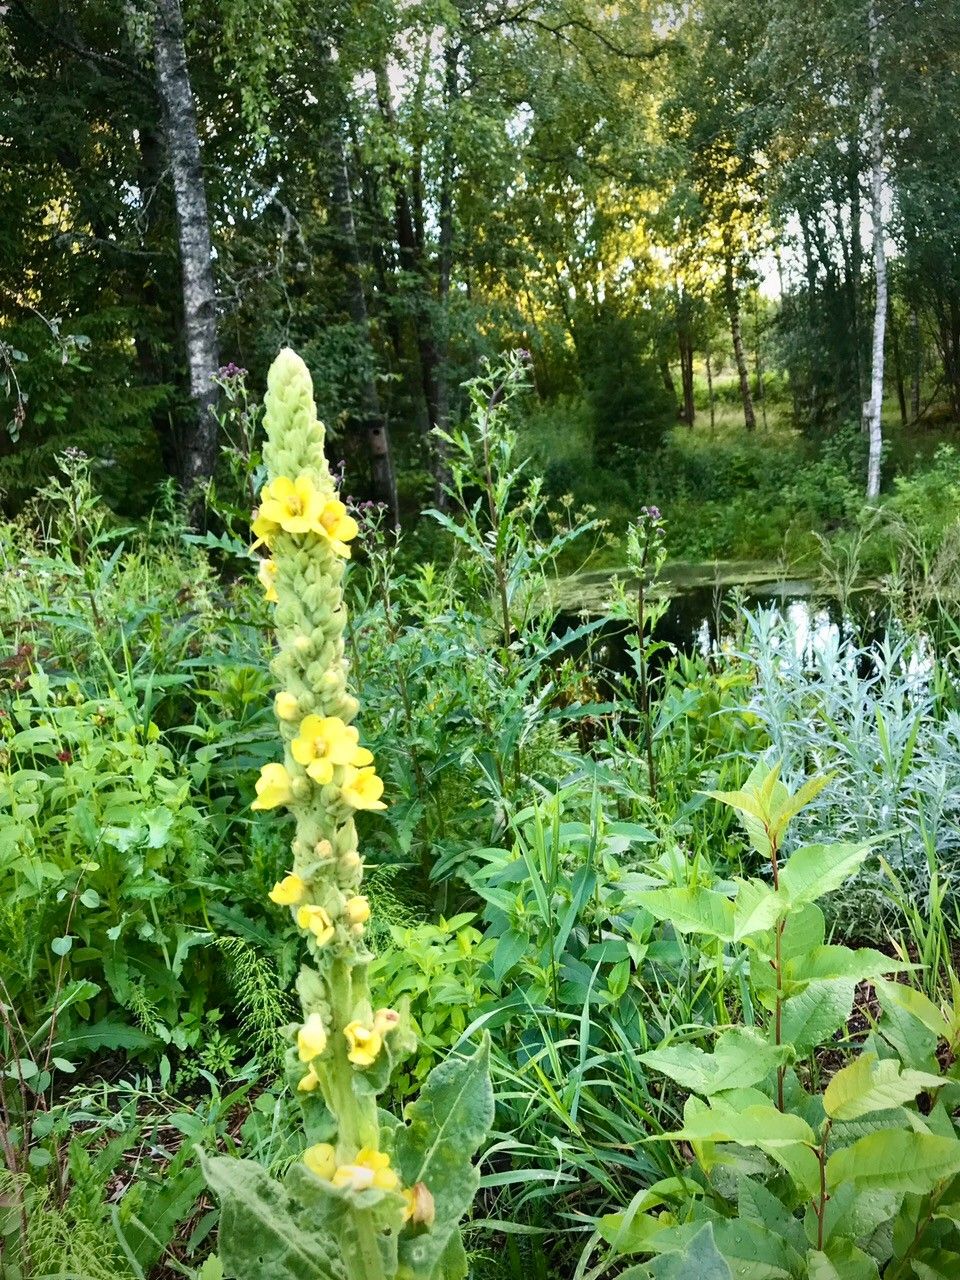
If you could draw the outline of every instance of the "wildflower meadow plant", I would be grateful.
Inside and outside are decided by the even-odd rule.
[[[309,373],[300,357],[284,349],[270,368],[264,418],[268,478],[253,525],[256,541],[271,553],[261,564],[260,580],[274,606],[278,650],[271,667],[280,685],[274,702],[284,759],[264,766],[256,786],[255,810],[287,810],[295,819],[291,868],[269,894],[275,904],[292,912],[309,956],[297,979],[303,1022],[292,1030],[287,1072],[302,1104],[305,1150],[280,1183],[253,1161],[203,1156],[206,1179],[221,1201],[220,1254],[227,1275],[242,1280],[324,1280],[462,1280],[468,1270],[458,1224],[471,1205],[480,1178],[471,1161],[493,1121],[486,1043],[468,1057],[452,1056],[434,1068],[403,1123],[379,1109],[377,1102],[398,1062],[416,1047],[404,1011],[376,1006],[368,975],[372,958],[365,941],[371,905],[361,891],[363,868],[355,819],[359,812],[385,808],[383,783],[352,722],[360,707],[347,685],[342,576],[359,528],[340,500],[325,457],[323,428],[317,419]]]

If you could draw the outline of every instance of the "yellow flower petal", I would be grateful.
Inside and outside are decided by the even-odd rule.
[[[299,927],[312,933],[318,946],[323,947],[333,938],[335,930],[329,915],[323,907],[317,905],[309,904],[298,907],[296,919]]]
[[[273,763],[262,766],[260,776],[255,784],[257,797],[250,807],[255,810],[266,810],[290,803],[293,798],[292,779],[283,764]]]
[[[307,891],[307,887],[304,881],[298,876],[294,874],[289,874],[276,883],[268,895],[271,901],[282,906],[291,906],[301,902]]]
[[[387,807],[380,799],[384,789],[384,784],[372,767],[356,768],[351,766],[346,769],[341,790],[341,798],[350,807],[360,810],[381,810]]]
[[[298,1055],[301,1062],[308,1063],[323,1053],[327,1045],[327,1035],[322,1016],[318,1012],[314,1012],[309,1015],[304,1023],[299,1029],[297,1039]]]
[[[265,599],[271,603],[278,603],[278,598],[275,582],[277,571],[277,566],[273,559],[267,559],[261,558],[258,568],[258,578],[265,591]]]
[[[348,1042],[348,1059],[353,1064],[365,1068],[373,1065],[382,1048],[382,1037],[379,1032],[366,1026],[358,1020],[354,1020],[345,1027],[343,1033]]]
[[[314,1174],[324,1180],[328,1181],[333,1177],[336,1167],[335,1149],[330,1144],[323,1143],[310,1146],[303,1154],[303,1162]]]

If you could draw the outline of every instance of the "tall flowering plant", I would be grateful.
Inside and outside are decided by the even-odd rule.
[[[364,939],[371,906],[361,890],[363,872],[356,815],[385,807],[384,786],[352,722],[360,706],[348,687],[342,576],[359,528],[340,501],[324,453],[324,431],[316,416],[309,373],[300,357],[284,349],[269,370],[264,419],[268,478],[252,525],[258,542],[269,554],[260,561],[260,579],[274,608],[277,650],[271,667],[279,685],[274,704],[284,758],[262,768],[253,809],[289,811],[296,820],[290,868],[269,894],[276,907],[290,911],[303,936],[306,956],[297,981],[303,1021],[292,1030],[287,1072],[300,1100],[306,1141],[302,1156],[277,1183],[256,1162],[203,1155],[204,1174],[221,1202],[220,1255],[227,1275],[245,1280],[462,1280],[468,1270],[458,1225],[473,1200],[479,1179],[471,1159],[491,1126],[493,1107],[485,1044],[470,1057],[452,1057],[434,1070],[402,1123],[377,1107],[395,1064],[414,1044],[400,1012],[377,1006],[368,979],[371,956]]]

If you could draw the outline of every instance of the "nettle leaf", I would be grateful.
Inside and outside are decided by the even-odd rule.
[[[780,871],[779,880],[780,891],[785,894],[793,906],[814,901],[836,890],[860,868],[871,848],[878,841],[874,839],[858,843],[839,843],[831,845],[811,845],[798,848],[790,857]]]
[[[406,1234],[400,1239],[398,1280],[421,1280],[434,1274],[462,1217],[472,1204],[479,1182],[479,1174],[471,1159],[485,1139],[493,1122],[494,1104],[489,1072],[489,1041],[488,1037],[470,1058],[446,1058],[429,1074],[418,1099],[407,1109],[408,1123],[396,1129],[393,1163],[407,1188],[423,1181],[434,1197],[436,1216],[431,1228],[416,1235]]]
[[[897,1107],[908,1101],[912,1101],[920,1091],[939,1088],[944,1082],[939,1076],[907,1069],[901,1072],[900,1065],[892,1059],[879,1060],[873,1053],[862,1053],[856,1060],[836,1073],[824,1093],[823,1104],[827,1115],[838,1120],[853,1120],[872,1113]]]
[[[231,1280],[344,1280],[345,1274],[335,1241],[313,1215],[298,1212],[298,1206],[283,1186],[270,1177],[264,1168],[255,1162],[227,1157],[209,1157],[201,1150],[199,1156],[205,1179],[221,1204],[219,1251],[225,1274]]]
[[[657,919],[670,923],[679,933],[694,932],[703,933],[727,941],[732,941],[734,936],[734,907],[732,902],[721,894],[699,887],[665,889],[639,893],[633,896],[633,901],[644,908]]]
[[[845,1182],[852,1182],[859,1188],[879,1188],[925,1194],[960,1170],[960,1140],[904,1130],[881,1130],[870,1134],[830,1156],[826,1166],[827,1187],[831,1190]]]
[[[798,1056],[804,1055],[821,1044],[848,1021],[852,1008],[856,985],[852,979],[812,981],[804,991],[785,1000],[782,1007],[781,1040],[793,1046]]]
[[[789,1046],[770,1045],[757,1033],[747,1028],[725,1031],[717,1040],[713,1053],[708,1053],[691,1044],[681,1044],[640,1054],[640,1061],[667,1076],[686,1089],[707,1096],[733,1089],[748,1088],[759,1083],[792,1055]]]

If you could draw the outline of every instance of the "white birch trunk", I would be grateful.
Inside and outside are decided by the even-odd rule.
[[[873,251],[876,293],[873,333],[870,399],[867,404],[865,417],[869,440],[868,469],[866,496],[869,502],[879,495],[882,440],[881,418],[884,376],[884,348],[888,295],[883,210],[883,105],[879,69],[879,62],[877,18],[874,0],[870,0],[868,13],[869,27],[869,49],[872,85],[870,94],[871,164],[871,213],[873,233]]]
[[[186,58],[180,0],[155,0],[155,61],[158,92],[163,109],[167,148],[174,190],[181,263],[185,340],[191,397],[196,417],[184,438],[180,470],[182,483],[188,491],[212,474],[217,454],[217,423],[213,411],[218,391],[212,379],[219,365],[215,288],[212,264],[212,246],[193,96]]]

